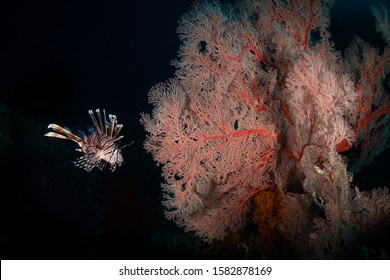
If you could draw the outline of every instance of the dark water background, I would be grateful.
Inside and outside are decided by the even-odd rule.
[[[164,218],[161,203],[161,171],[142,147],[146,134],[139,123],[140,112],[150,112],[151,108],[147,101],[147,93],[153,85],[172,77],[174,71],[169,62],[175,58],[180,43],[176,33],[178,18],[190,8],[192,1],[163,1],[159,0],[139,1],[48,1],[44,0],[32,1],[0,1],[0,199],[0,243],[0,255],[2,259],[123,259],[191,258],[229,258],[242,257],[231,251],[217,250],[203,243],[191,234],[183,232]],[[125,164],[113,173],[108,171],[88,173],[73,166],[72,161],[79,156],[73,143],[43,137],[49,122],[75,129],[87,130],[91,125],[87,110],[104,107],[107,112],[116,114],[124,127],[125,142],[135,140],[135,144],[124,150]],[[368,6],[378,1],[338,0],[332,11],[331,28],[333,42],[338,50],[343,50],[350,42],[354,34],[379,47],[384,44],[374,29],[374,21]],[[385,151],[372,166],[355,175],[355,183],[364,188],[389,185],[389,169],[388,158],[390,151]]]

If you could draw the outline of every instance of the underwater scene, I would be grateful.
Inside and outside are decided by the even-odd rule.
[[[380,259],[390,259],[390,5],[387,1],[365,0],[312,0],[92,1],[17,1],[0,3],[0,193],[0,254],[2,259]]]

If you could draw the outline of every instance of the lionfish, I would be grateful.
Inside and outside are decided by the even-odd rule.
[[[123,126],[122,124],[118,124],[116,116],[109,114],[107,120],[105,111],[103,108],[103,117],[99,109],[96,108],[97,120],[92,110],[88,111],[94,126],[90,131],[90,135],[83,134],[82,138],[74,134],[68,129],[55,124],[49,124],[48,129],[52,129],[55,131],[46,133],[45,136],[69,140],[76,142],[80,148],[76,150],[85,154],[74,162],[75,165],[89,172],[96,167],[100,170],[109,165],[112,172],[123,163],[123,157],[120,150],[126,146],[120,147],[118,141],[124,137],[118,135]],[[131,145],[131,143],[125,146]]]

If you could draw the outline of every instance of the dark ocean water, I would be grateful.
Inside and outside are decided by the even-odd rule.
[[[152,86],[173,76],[174,68],[169,64],[176,56],[180,42],[176,33],[178,18],[190,8],[192,1],[163,1],[159,0],[141,1],[26,1],[16,0],[0,2],[0,193],[1,203],[0,256],[4,259],[145,259],[168,258],[239,258],[244,256],[230,248],[226,249],[204,244],[190,233],[186,233],[164,218],[161,202],[161,170],[143,148],[145,133],[139,122],[140,112],[150,112],[152,108],[147,102],[147,93]],[[87,110],[104,107],[107,112],[116,114],[123,125],[124,143],[135,140],[135,144],[123,150],[125,164],[113,173],[94,171],[88,173],[73,166],[73,162],[79,155],[74,144],[44,137],[48,123],[54,123],[86,131],[91,125]],[[330,31],[337,50],[342,51],[350,42],[355,34],[378,47],[384,43],[374,30],[374,20],[368,7],[378,1],[338,0],[332,10]],[[374,163],[355,176],[355,183],[365,188],[390,185],[389,162],[390,151],[386,150]]]

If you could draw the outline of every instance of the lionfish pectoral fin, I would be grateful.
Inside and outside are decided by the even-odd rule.
[[[79,158],[74,162],[75,166],[79,167],[87,171],[88,172],[92,171],[95,167],[99,169],[99,170],[103,170],[106,165],[106,162],[101,160],[97,160],[94,156],[93,154],[85,154],[85,155]]]
[[[49,124],[48,129],[52,129],[56,132],[49,132],[44,135],[45,136],[49,137],[53,137],[62,139],[69,140],[76,142],[81,148],[84,146],[84,141],[79,137],[74,134],[69,130],[58,125],[54,124]]]
[[[61,134],[54,132],[49,132],[45,134],[44,135],[44,136],[51,137],[59,138],[62,139],[71,140],[70,138]]]

